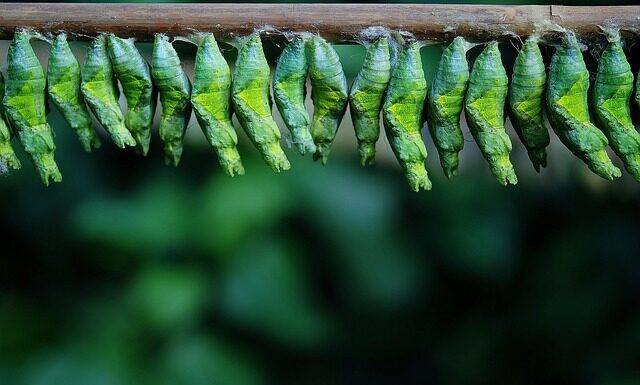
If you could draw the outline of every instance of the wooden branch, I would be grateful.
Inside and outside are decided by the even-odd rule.
[[[0,3],[0,38],[10,38],[15,28],[31,28],[44,32],[66,31],[77,39],[108,31],[124,37],[133,36],[143,40],[150,40],[155,32],[163,32],[173,36],[184,35],[197,31],[210,31],[225,37],[248,34],[257,28],[270,26],[279,31],[303,31],[316,32],[333,42],[348,42],[356,40],[361,29],[372,26],[384,26],[391,29],[412,32],[418,39],[433,40],[447,40],[458,34],[472,40],[484,40],[515,34],[525,37],[534,30],[536,23],[548,21],[556,22],[585,36],[598,31],[598,25],[613,23],[623,28],[639,28],[640,6],[577,7],[557,6],[423,5],[411,4],[184,4],[58,3]]]

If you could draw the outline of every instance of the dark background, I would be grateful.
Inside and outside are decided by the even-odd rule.
[[[176,169],[162,165],[162,145],[156,134],[148,158],[117,149],[98,127],[104,147],[88,155],[54,108],[49,117],[56,134],[57,158],[65,182],[45,189],[21,150],[22,170],[0,178],[0,385],[137,385],[382,384],[580,384],[625,385],[640,384],[640,243],[639,186],[627,174],[611,183],[594,176],[552,136],[548,169],[535,173],[511,127],[507,127],[514,143],[512,158],[521,182],[515,187],[503,188],[494,180],[467,130],[459,177],[445,180],[429,135],[427,167],[435,187],[429,192],[413,193],[409,189],[383,135],[375,167],[360,168],[350,117],[344,119],[329,164],[323,167],[287,148],[293,170],[276,176],[263,163],[240,129],[240,150],[248,173],[234,179],[224,176],[194,119],[189,127],[182,164]],[[339,46],[338,50],[350,82],[360,68],[364,50],[358,46]],[[426,75],[431,80],[442,46],[430,46],[423,50]],[[593,72],[601,42],[591,42],[585,56]],[[194,47],[177,44],[188,70],[193,66]],[[501,44],[505,66],[511,67],[515,52],[510,43]],[[267,54],[272,64],[281,48],[268,44]],[[32,43],[46,65],[47,45]],[[638,69],[637,44],[629,51],[635,73]],[[87,43],[74,43],[73,47],[81,61]],[[151,45],[142,42],[139,49],[148,57]],[[235,51],[225,46],[225,53],[233,63]],[[0,55],[6,57],[7,42],[1,42]]]

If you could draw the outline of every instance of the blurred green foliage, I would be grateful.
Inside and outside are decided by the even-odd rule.
[[[54,109],[48,117],[56,130],[57,158],[65,178],[64,183],[44,189],[20,150],[24,169],[0,180],[0,385],[113,385],[136,384],[184,385],[337,384],[528,384],[552,383],[612,385],[640,385],[640,215],[639,187],[627,176],[610,184],[593,176],[555,140],[550,147],[550,167],[539,175],[533,172],[521,144],[514,141],[514,161],[521,180],[517,187],[506,189],[496,184],[473,142],[466,143],[458,179],[445,181],[430,143],[428,165],[435,189],[418,194],[410,192],[383,139],[376,167],[359,168],[351,126],[346,118],[328,166],[322,167],[288,149],[293,170],[275,176],[240,132],[240,148],[248,173],[240,178],[225,177],[195,124],[190,126],[182,165],[176,169],[162,165],[162,145],[155,135],[148,159],[108,144],[94,154],[83,153],[74,135]],[[363,50],[355,45],[337,47],[350,81],[360,68]],[[436,46],[423,50],[427,75],[430,80],[441,48]],[[267,52],[271,63],[279,51],[275,45]],[[193,49],[183,46],[184,57],[193,57]],[[503,56],[508,67],[514,56]]]

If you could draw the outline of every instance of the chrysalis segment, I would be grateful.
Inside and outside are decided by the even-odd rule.
[[[584,62],[580,48],[574,35],[569,33],[562,45],[558,46],[551,60],[546,96],[548,116],[552,127],[562,142],[567,147],[578,157],[585,162],[592,171],[603,178],[609,180],[621,176],[620,170],[613,165],[606,151],[608,141],[605,135],[595,126],[590,121],[588,105],[589,73]]]
[[[82,146],[85,151],[91,152],[92,148],[99,148],[101,143],[91,126],[91,118],[81,91],[81,82],[80,65],[68,45],[66,34],[61,33],[54,40],[50,48],[47,75],[47,88],[50,99],[63,116],[71,128],[75,131]]]
[[[358,74],[350,90],[349,99],[350,111],[357,139],[361,162],[363,166],[372,164],[375,157],[375,146],[380,134],[380,125],[379,118],[383,100],[391,75],[391,68],[389,44],[387,37],[381,37],[368,47],[362,68]]]
[[[139,150],[144,155],[148,153],[151,134],[151,129],[157,101],[157,94],[153,85],[149,65],[141,55],[135,46],[133,39],[122,39],[112,35],[108,35],[108,50],[114,72],[122,87],[127,103],[128,110],[125,119],[125,124],[135,139]]]
[[[623,162],[626,170],[632,175],[635,180],[640,182],[640,135],[632,123],[630,111],[630,102],[634,85],[634,77],[627,60],[618,34],[610,38],[609,44],[600,57],[593,95],[594,110],[597,123],[602,129],[609,141],[611,147]]]
[[[32,160],[44,184],[48,186],[50,180],[61,183],[62,177],[54,158],[55,147],[52,130],[46,120],[45,103],[46,81],[44,71],[37,58],[30,44],[30,33],[17,31],[9,47],[7,61],[7,76],[3,104],[6,116],[10,124],[17,132],[23,147]]]
[[[102,126],[107,130],[116,146],[120,148],[127,146],[135,146],[136,142],[124,123],[124,117],[118,103],[119,94],[108,55],[105,35],[100,35],[89,45],[82,72],[81,91],[89,107]]]
[[[510,117],[515,130],[528,152],[529,157],[536,171],[547,165],[547,160],[546,148],[550,142],[548,130],[543,119],[544,92],[546,84],[546,75],[544,62],[536,39],[530,38],[525,42],[515,60],[509,94],[508,104]]]
[[[271,115],[270,96],[270,68],[265,58],[259,34],[254,34],[245,42],[239,50],[235,68],[232,90],[232,101],[237,117],[250,139],[258,149],[266,163],[276,172],[290,169],[290,164],[280,145],[280,131]]]
[[[237,135],[231,120],[231,73],[228,65],[219,49],[213,34],[208,33],[203,36],[198,48],[195,61],[194,78],[191,94],[191,101],[196,117],[207,140],[214,149],[225,173],[231,176],[244,174],[244,168],[236,146],[238,141]]]
[[[1,104],[0,107],[0,170],[5,171],[8,169],[12,169],[17,170],[21,168],[21,164],[14,151],[11,145],[11,133],[9,127],[5,121],[4,112]],[[4,76],[0,72],[0,100],[2,100],[4,96],[5,84]]]
[[[191,87],[189,80],[183,69],[179,58],[168,37],[162,34],[156,34],[153,47],[152,66],[152,74],[153,80],[159,92],[162,109],[162,114],[159,127],[159,134],[164,143],[165,163],[175,166],[179,164],[183,149],[183,139],[191,113],[190,95]]]
[[[477,58],[473,66],[470,76],[470,80],[465,100],[465,113],[468,126],[483,155],[487,161],[494,176],[502,185],[517,184],[517,177],[509,156],[512,146],[510,139],[505,130],[504,108],[508,90],[508,79],[501,60],[501,56],[496,41],[487,45],[483,51]]]
[[[463,107],[464,98],[469,79],[469,68],[466,56],[468,45],[462,37],[458,37],[444,50],[433,81],[427,92],[426,115],[427,123],[436,148],[440,158],[440,163],[447,178],[456,177],[459,161],[459,152],[464,148],[464,139],[460,124],[460,117]]]
[[[404,172],[408,182],[412,189],[417,192],[421,189],[430,190],[432,186],[425,168],[425,163],[427,152],[421,133],[423,122],[423,105],[426,97],[427,87],[422,65],[420,50],[421,46],[417,43],[411,43],[403,49],[399,55],[392,74],[385,98],[382,111],[384,126],[389,143]]]
[[[331,145],[336,135],[338,128],[346,110],[348,102],[348,89],[345,75],[337,53],[331,45],[319,36],[313,36],[307,43],[307,51],[309,63],[309,73],[312,89],[312,98],[314,110],[311,128],[311,134],[316,145],[317,149],[313,160],[320,160],[324,165],[328,160]]]
[[[315,152],[316,148],[309,130],[310,120],[309,115],[305,107],[306,89],[306,81],[308,69],[308,65],[305,50],[305,45],[302,39],[297,38],[286,46],[278,60],[274,75],[273,88],[275,103],[282,117],[285,124],[291,133],[293,142],[298,150],[302,155]]]

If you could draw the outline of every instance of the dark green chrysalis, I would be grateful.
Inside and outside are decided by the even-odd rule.
[[[440,163],[447,178],[456,177],[459,161],[459,152],[464,148],[464,139],[460,124],[460,117],[463,107],[464,98],[469,79],[469,69],[466,54],[470,46],[462,37],[458,37],[444,50],[433,81],[427,92],[426,115],[427,123],[432,137],[440,158]]]
[[[244,168],[236,146],[238,141],[237,135],[231,120],[232,115],[231,108],[231,86],[232,82],[230,69],[221,52],[213,34],[208,33],[201,36],[195,60],[194,79],[191,95],[191,101],[196,117],[207,140],[214,149],[225,173],[231,176],[244,174]]]
[[[548,117],[552,127],[562,142],[567,147],[578,157],[585,162],[592,171],[603,178],[609,180],[621,176],[621,172],[611,161],[606,151],[608,141],[605,135],[595,126],[590,121],[588,105],[589,73],[587,69],[575,35],[568,33],[563,43],[557,47],[556,51],[552,58],[549,73],[546,96]]]
[[[159,127],[159,134],[164,143],[165,163],[175,166],[179,164],[183,149],[183,139],[191,113],[190,95],[191,87],[189,80],[182,67],[177,53],[165,34],[156,34],[153,47],[152,66],[152,74],[153,80],[159,92],[162,109],[162,114]]]
[[[487,161],[494,176],[502,185],[517,184],[517,177],[509,156],[512,146],[510,139],[505,130],[504,108],[508,90],[508,78],[502,64],[501,57],[497,42],[490,42],[477,58],[471,71],[469,84],[465,100],[465,116],[470,130],[483,155]]]
[[[262,44],[258,34],[254,34],[245,42],[239,50],[235,68],[232,90],[232,101],[237,117],[250,139],[258,149],[266,163],[276,172],[290,169],[290,164],[280,145],[280,131],[271,114],[270,85],[270,68],[264,55]]]
[[[102,126],[107,130],[116,146],[120,148],[127,146],[135,146],[136,142],[124,123],[124,117],[118,103],[119,93],[107,51],[106,36],[98,35],[89,46],[82,71],[81,91],[89,107]]]
[[[48,186],[50,180],[61,183],[62,177],[54,158],[55,147],[52,130],[46,120],[45,103],[46,81],[44,71],[33,50],[30,43],[31,33],[20,31],[16,31],[8,51],[7,63],[8,67],[3,104],[6,116],[10,124],[17,132],[23,147],[32,160],[44,184]]]
[[[125,124],[135,139],[139,150],[144,155],[148,153],[151,134],[151,129],[157,101],[157,93],[154,88],[148,63],[140,54],[134,44],[134,39],[122,39],[110,34],[108,38],[108,50],[114,73],[120,82],[127,102],[128,109],[125,120]]]
[[[536,171],[547,165],[547,160],[546,148],[550,142],[548,130],[543,119],[544,94],[546,83],[546,72],[541,52],[536,38],[527,39],[515,60],[509,94],[508,104],[510,117],[515,130],[527,150],[530,159]]]
[[[293,142],[302,155],[315,152],[316,148],[309,130],[310,120],[309,115],[305,107],[306,89],[306,81],[308,69],[304,40],[297,38],[287,45],[280,56],[274,73],[273,88],[275,103],[282,117],[285,124],[291,133]]]
[[[11,144],[11,132],[6,122],[2,105],[0,103],[0,170],[6,171],[8,169],[12,169],[17,170],[21,168],[21,164],[14,151]],[[4,98],[5,83],[4,76],[0,72],[0,101]]]
[[[85,151],[91,152],[92,148],[99,148],[101,143],[91,126],[91,118],[81,91],[81,81],[80,66],[69,46],[65,33],[60,33],[54,40],[50,48],[47,75],[47,88],[50,99],[63,116],[71,128],[75,131],[82,146]]]
[[[619,33],[609,35],[609,43],[600,58],[593,95],[594,110],[596,121],[606,135],[613,150],[622,160],[627,171],[632,175],[635,180],[640,182],[640,135],[632,123],[630,111],[630,102],[634,85],[634,78],[622,47]]]
[[[427,90],[427,85],[423,70],[419,43],[410,43],[401,52],[394,67],[383,105],[383,121],[387,137],[394,153],[399,162],[412,189],[417,192],[421,189],[430,190],[432,186],[425,167],[427,152],[421,133],[423,122],[423,106]]]
[[[350,90],[349,99],[350,111],[357,139],[361,163],[363,166],[372,164],[375,157],[375,148],[380,132],[380,125],[379,118],[383,100],[391,75],[391,68],[389,44],[387,37],[381,37],[371,44],[367,50],[362,68],[358,74]]]
[[[307,43],[307,51],[309,63],[309,73],[312,89],[312,97],[314,108],[311,130],[311,134],[316,145],[317,149],[313,160],[320,160],[323,165],[327,163],[331,145],[336,135],[338,128],[346,110],[348,102],[348,86],[338,54],[330,44],[319,36],[313,36]]]

